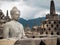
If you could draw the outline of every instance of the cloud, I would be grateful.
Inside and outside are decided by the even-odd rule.
[[[3,12],[5,16],[6,14],[7,9],[9,12],[9,17],[10,15],[10,11],[12,8],[12,7],[16,6],[17,8],[19,3],[17,2],[1,2],[1,4],[0,8]]]
[[[43,0],[45,1],[41,0],[25,0],[26,4],[29,5],[37,7],[45,7],[43,8],[48,7],[49,7],[50,1],[48,0]]]
[[[40,7],[48,9],[50,9],[50,1],[52,0],[43,0],[45,1],[41,0],[25,0],[26,4],[29,5],[36,7]],[[59,3],[60,5],[60,0],[54,0],[56,9],[58,11],[60,11],[60,6]]]
[[[35,14],[35,18],[40,17],[45,17],[47,12],[49,12],[50,8],[50,1],[52,0],[43,0],[45,1],[41,0],[25,0],[26,4],[32,6],[42,8],[42,10],[39,10],[41,11]],[[60,2],[59,0],[54,0],[55,4],[56,11],[59,15],[60,13],[60,4],[59,6]],[[46,9],[47,9],[47,10],[46,11]]]
[[[34,18],[43,17],[47,16],[45,15],[49,13],[49,10],[41,10],[43,11],[39,11],[39,12],[35,14]]]
[[[40,8],[30,7],[32,6],[23,5],[21,12],[21,17],[23,17],[25,19],[30,19],[34,18],[35,14],[40,11]]]
[[[49,12],[50,8],[50,0],[43,0],[45,1],[41,0],[0,0],[0,9],[2,9],[4,13],[5,14],[6,14],[6,10],[9,10],[9,13],[12,8],[14,6],[18,7],[18,8],[20,11],[21,12],[20,17],[28,20],[29,19],[31,19],[41,17],[45,17],[48,12]],[[59,0],[56,0],[55,3],[55,5],[57,13],[59,13],[60,15],[60,5],[58,4],[60,4]],[[11,14],[9,14],[9,15],[10,15]]]
[[[21,1],[19,0],[0,0],[1,1]]]

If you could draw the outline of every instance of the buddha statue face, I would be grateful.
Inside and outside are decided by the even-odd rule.
[[[18,20],[20,16],[20,11],[15,7],[13,7],[10,13],[11,14],[11,18],[14,20]]]

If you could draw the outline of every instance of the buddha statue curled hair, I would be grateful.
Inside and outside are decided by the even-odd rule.
[[[20,13],[20,11],[16,8],[18,7],[13,7],[11,11],[10,10],[10,14],[13,15],[15,12]]]

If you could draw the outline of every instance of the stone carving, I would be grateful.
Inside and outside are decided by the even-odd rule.
[[[5,18],[4,14],[0,8],[0,39],[4,38],[3,37],[3,25],[5,22]]]
[[[3,36],[4,34],[4,38],[10,39],[8,38],[19,39],[26,38],[24,30],[23,25],[17,21],[19,19],[20,15],[20,11],[15,7],[13,7],[11,11],[10,10],[12,20],[9,22],[8,22],[4,25],[4,29],[3,34],[4,32]]]

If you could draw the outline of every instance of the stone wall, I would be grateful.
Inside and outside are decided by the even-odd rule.
[[[1,39],[0,41],[0,45],[56,45],[57,43],[57,38],[30,38],[26,39],[22,39],[18,40],[11,39],[7,40],[9,39]]]

